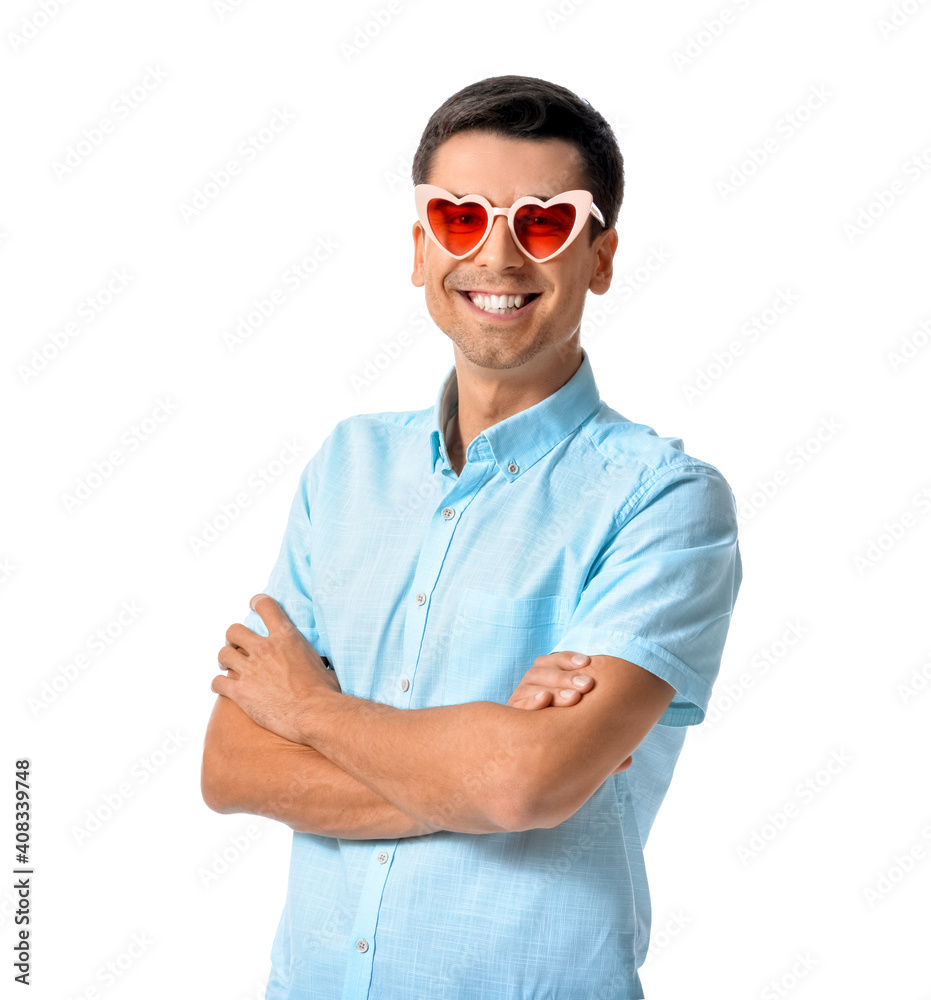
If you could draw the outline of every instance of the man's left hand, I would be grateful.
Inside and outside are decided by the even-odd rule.
[[[269,633],[267,638],[238,623],[230,626],[226,634],[227,643],[218,653],[218,662],[222,669],[229,671],[229,676],[217,675],[211,685],[213,692],[230,698],[255,722],[267,730],[296,743],[304,742],[303,718],[321,692],[340,689],[334,671],[327,669],[321,658],[276,601],[268,595],[258,593],[250,602],[250,606],[262,619]]]

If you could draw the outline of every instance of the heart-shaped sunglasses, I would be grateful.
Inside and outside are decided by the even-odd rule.
[[[496,216],[506,216],[512,237],[526,256],[539,263],[550,260],[566,248],[577,236],[591,215],[605,226],[603,214],[594,203],[591,192],[580,190],[566,191],[543,201],[533,196],[521,197],[510,208],[494,207],[482,196],[470,194],[458,199],[448,191],[435,185],[419,184],[414,189],[418,217],[426,232],[435,243],[456,259],[462,259],[475,253],[488,237]]]

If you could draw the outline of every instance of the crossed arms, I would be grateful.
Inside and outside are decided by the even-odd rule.
[[[202,792],[207,805],[219,812],[248,812],[280,820],[296,830],[347,839],[388,839],[423,835],[445,830],[475,834],[552,827],[572,816],[610,775],[629,765],[629,758],[671,702],[675,689],[659,677],[626,660],[602,654],[589,657],[583,671],[592,681],[579,689],[585,697],[562,699],[555,693],[560,677],[580,673],[566,652],[538,658],[506,705],[488,702],[403,710],[343,694],[315,651],[273,598],[258,594],[251,603],[269,630],[266,638],[239,624],[231,626],[217,661],[228,674],[215,677],[211,687],[219,696],[208,725],[203,756]]]

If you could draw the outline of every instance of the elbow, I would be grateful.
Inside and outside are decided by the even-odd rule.
[[[200,784],[203,801],[213,811],[219,813],[228,813],[236,811],[229,795],[229,791],[223,778],[223,772],[219,762],[215,759],[215,755],[210,752],[209,748],[205,747],[202,759]]]
[[[536,829],[550,829],[556,827],[570,817],[576,810],[568,810],[560,808],[557,804],[535,799],[514,807],[502,816],[501,820],[507,832],[520,832]]]
[[[528,779],[524,777],[509,784],[502,792],[495,805],[493,820],[504,832],[521,832],[533,829],[550,829],[562,823],[577,811],[583,803],[576,803],[566,794],[568,790]]]

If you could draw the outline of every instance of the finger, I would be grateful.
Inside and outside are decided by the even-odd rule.
[[[591,664],[591,656],[568,650],[566,651],[559,651],[537,657],[534,662],[534,668],[540,668],[563,671],[576,671],[583,670]],[[572,662],[575,658],[579,662]]]
[[[280,631],[294,628],[293,623],[275,599],[263,592],[254,596],[250,601],[250,608],[260,616],[269,632],[275,629]]]
[[[227,644],[220,649],[217,657],[217,661],[221,668],[225,670],[230,669],[235,669],[241,673],[242,665],[246,659],[245,655],[234,646]]]
[[[512,695],[507,703],[507,707],[514,707],[526,710],[535,710],[547,707],[552,703],[552,692],[548,690],[523,687]]]
[[[227,642],[231,645],[237,648],[243,648],[249,644],[250,640],[256,638],[257,633],[240,623],[235,623],[227,629],[225,636]]]
[[[593,678],[581,671],[573,676],[567,676],[565,670],[555,667],[534,666],[525,676],[524,683],[529,686],[533,686],[550,689],[554,692],[571,686],[583,693],[589,692],[594,684]]]
[[[541,687],[534,685],[526,685],[507,703],[513,707],[520,707],[534,709],[546,707],[553,705],[559,707],[574,705],[581,699],[582,695],[579,691],[558,687],[553,688]]]
[[[611,774],[617,774],[625,770],[631,766],[632,762],[632,756],[628,756]]]
[[[557,706],[568,706],[573,705],[580,701],[582,696],[578,690],[568,689],[560,689],[554,696],[553,704]]]
[[[230,697],[230,687],[234,682],[224,675],[216,675],[213,679],[211,685],[211,690],[218,695]]]

